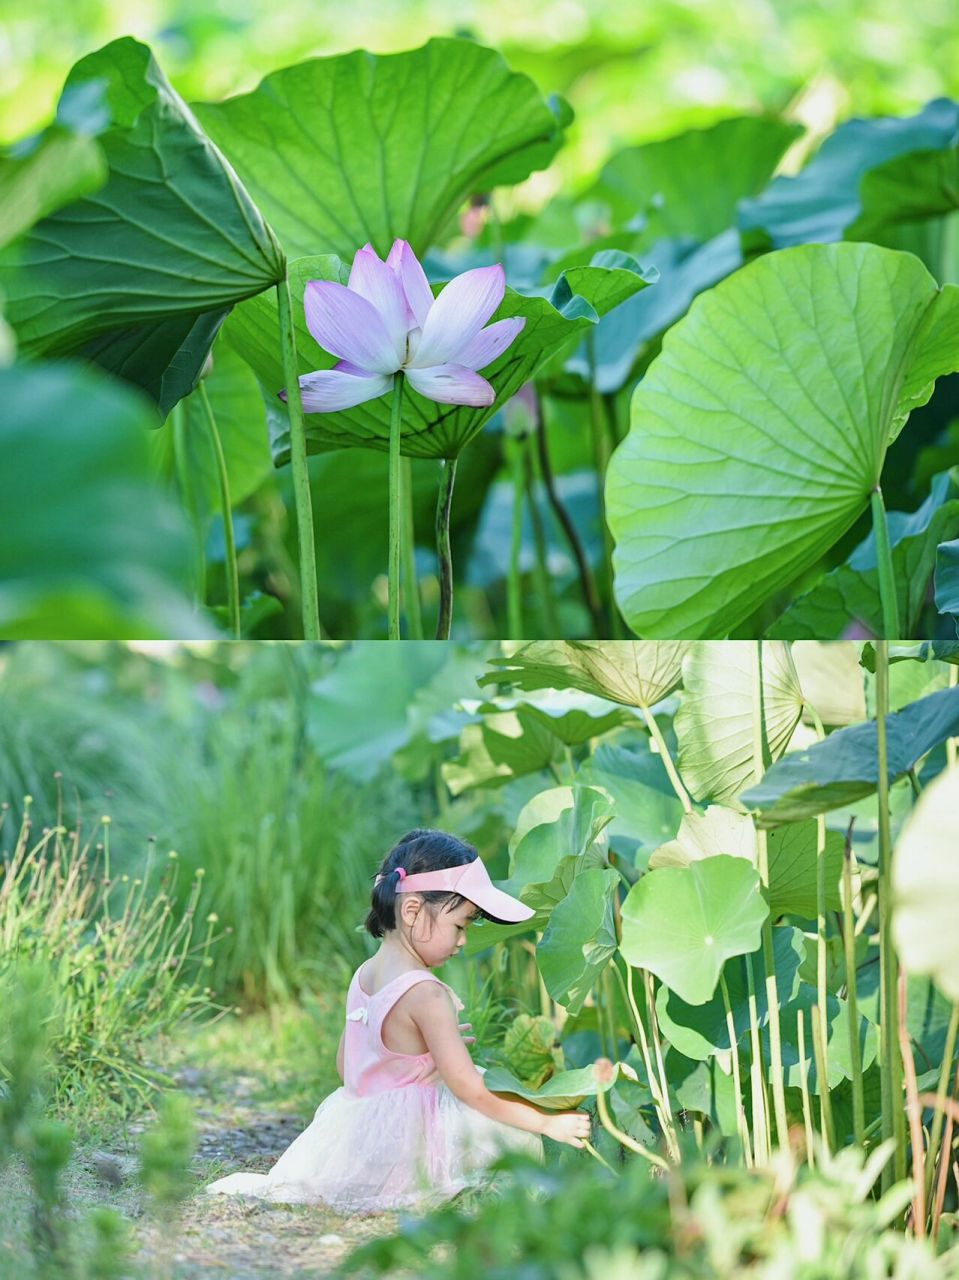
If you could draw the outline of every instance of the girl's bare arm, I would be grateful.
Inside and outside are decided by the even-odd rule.
[[[407,993],[411,1018],[422,1034],[442,1080],[456,1097],[466,1104],[495,1120],[535,1134],[542,1134],[547,1116],[531,1104],[524,1101],[503,1098],[488,1089],[468,1052],[448,993],[434,983],[419,983]]]

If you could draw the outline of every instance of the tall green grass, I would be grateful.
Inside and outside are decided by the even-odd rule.
[[[367,786],[327,769],[310,749],[297,716],[284,699],[229,708],[197,725],[196,733],[165,752],[162,782],[148,819],[191,873],[205,872],[199,907],[233,930],[218,946],[211,971],[213,988],[238,993],[251,1004],[290,997],[305,987],[344,977],[370,953],[358,927],[368,907],[371,877],[378,861],[400,834],[418,821],[421,812],[409,787],[392,773]]]
[[[17,973],[26,965],[40,965],[48,973],[54,1004],[50,1021],[47,1051],[51,1060],[50,1107],[60,1114],[81,1103],[88,1110],[114,1109],[125,1115],[140,1107],[166,1079],[146,1057],[150,1041],[194,1019],[214,1017],[216,1010],[206,978],[215,920],[196,930],[194,923],[202,879],[194,876],[186,891],[184,906],[178,905],[180,874],[175,859],[161,859],[151,841],[139,876],[113,875],[110,857],[110,821],[105,815],[84,840],[79,825],[69,829],[59,820],[35,833],[30,796],[25,797],[18,827],[6,803],[0,813],[0,1008],[8,1003]],[[11,1067],[0,1058],[0,1080],[10,1079]]]

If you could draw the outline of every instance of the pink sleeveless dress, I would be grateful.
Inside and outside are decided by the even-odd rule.
[[[445,1202],[462,1190],[488,1182],[487,1166],[505,1149],[523,1151],[543,1162],[542,1137],[491,1119],[460,1101],[441,1081],[423,1083],[436,1069],[431,1054],[411,1055],[392,1052],[382,1042],[381,1029],[387,1013],[405,991],[421,980],[434,981],[447,988],[458,1011],[465,1007],[451,988],[426,969],[403,973],[370,996],[362,990],[357,969],[348,988],[344,1050],[344,1084],[321,1101],[309,1126],[294,1140],[267,1174],[233,1173],[206,1186],[207,1193],[250,1195],[281,1202],[322,1203],[341,1213],[366,1213],[404,1209],[426,1210]]]

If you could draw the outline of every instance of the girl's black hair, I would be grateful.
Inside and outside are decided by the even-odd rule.
[[[410,831],[400,838],[382,861],[377,873],[386,877],[372,887],[371,908],[364,922],[366,930],[378,939],[396,927],[396,887],[401,877],[389,873],[402,866],[409,875],[463,865],[476,859],[479,854],[473,845],[451,834],[439,830],[418,828]],[[458,893],[445,890],[416,891],[431,908],[453,911],[467,899]],[[480,915],[483,919],[502,923],[481,910]]]

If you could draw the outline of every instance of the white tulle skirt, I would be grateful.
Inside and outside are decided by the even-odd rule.
[[[322,1203],[341,1213],[369,1213],[405,1209],[429,1210],[467,1188],[491,1184],[487,1166],[504,1150],[522,1151],[543,1162],[542,1137],[490,1119],[457,1099],[443,1083],[407,1086],[364,1097],[352,1096],[341,1086],[320,1103],[309,1126],[294,1140],[267,1174],[236,1172],[205,1186],[206,1193],[254,1196],[284,1203]]]

